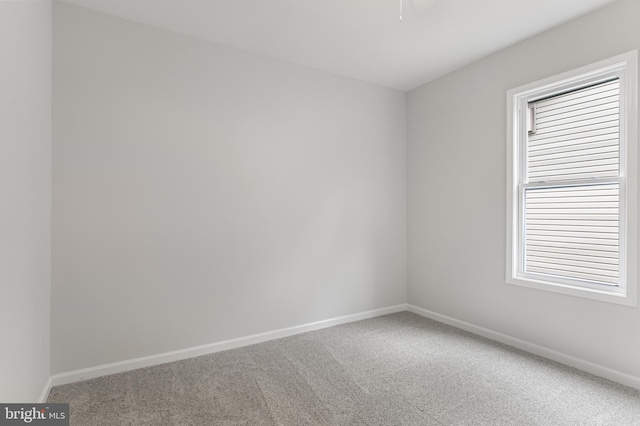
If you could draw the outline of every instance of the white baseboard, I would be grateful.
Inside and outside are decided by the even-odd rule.
[[[45,402],[48,397],[51,387],[161,364],[219,352],[320,329],[403,311],[408,311],[422,316],[525,351],[616,382],[640,390],[640,377],[631,375],[533,343],[489,329],[408,304],[393,306],[325,320],[214,343],[200,346],[133,359],[72,371],[54,375],[47,382],[38,401]]]
[[[263,342],[315,330],[408,310],[406,303],[394,306],[358,313],[282,329],[262,333],[190,348],[143,357],[62,373],[56,374],[49,380],[53,386],[61,385],[137,369],[200,356]]]
[[[52,384],[52,379],[50,376],[47,380],[38,400],[38,403],[45,403],[48,398],[50,392],[53,385]]]
[[[460,320],[408,304],[406,310],[422,316],[472,333],[525,351],[575,368],[618,383],[640,390],[640,377],[635,376],[625,373],[579,358],[533,343],[498,332]]]

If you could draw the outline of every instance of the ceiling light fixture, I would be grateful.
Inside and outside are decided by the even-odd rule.
[[[424,11],[431,7],[435,2],[435,0],[412,0],[413,2],[414,8],[418,11]],[[403,6],[404,0],[400,0],[400,12],[399,19],[401,23],[403,20]]]

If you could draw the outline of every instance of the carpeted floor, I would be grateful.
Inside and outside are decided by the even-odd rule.
[[[47,402],[69,402],[71,406],[71,425],[85,426],[108,425],[476,425],[640,425],[640,392],[470,334],[407,312],[402,312],[188,360],[166,364],[53,388]]]

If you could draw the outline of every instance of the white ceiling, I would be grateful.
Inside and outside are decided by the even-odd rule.
[[[409,90],[500,49],[610,3],[616,0],[436,0],[425,10],[416,10],[412,0],[404,0],[404,20],[399,20],[400,0],[63,0],[71,3],[153,26],[262,54],[325,71],[405,91]],[[417,0],[417,3],[429,3],[429,0]]]

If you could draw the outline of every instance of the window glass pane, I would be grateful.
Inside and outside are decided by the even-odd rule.
[[[560,186],[540,188],[524,188],[524,268],[525,272],[618,286],[619,272],[619,183],[573,186]]]
[[[528,133],[526,152],[527,156],[526,176],[528,182],[540,182],[595,178],[617,177],[619,173],[620,154],[619,149],[619,79],[602,83],[530,103],[534,116],[533,131]]]

